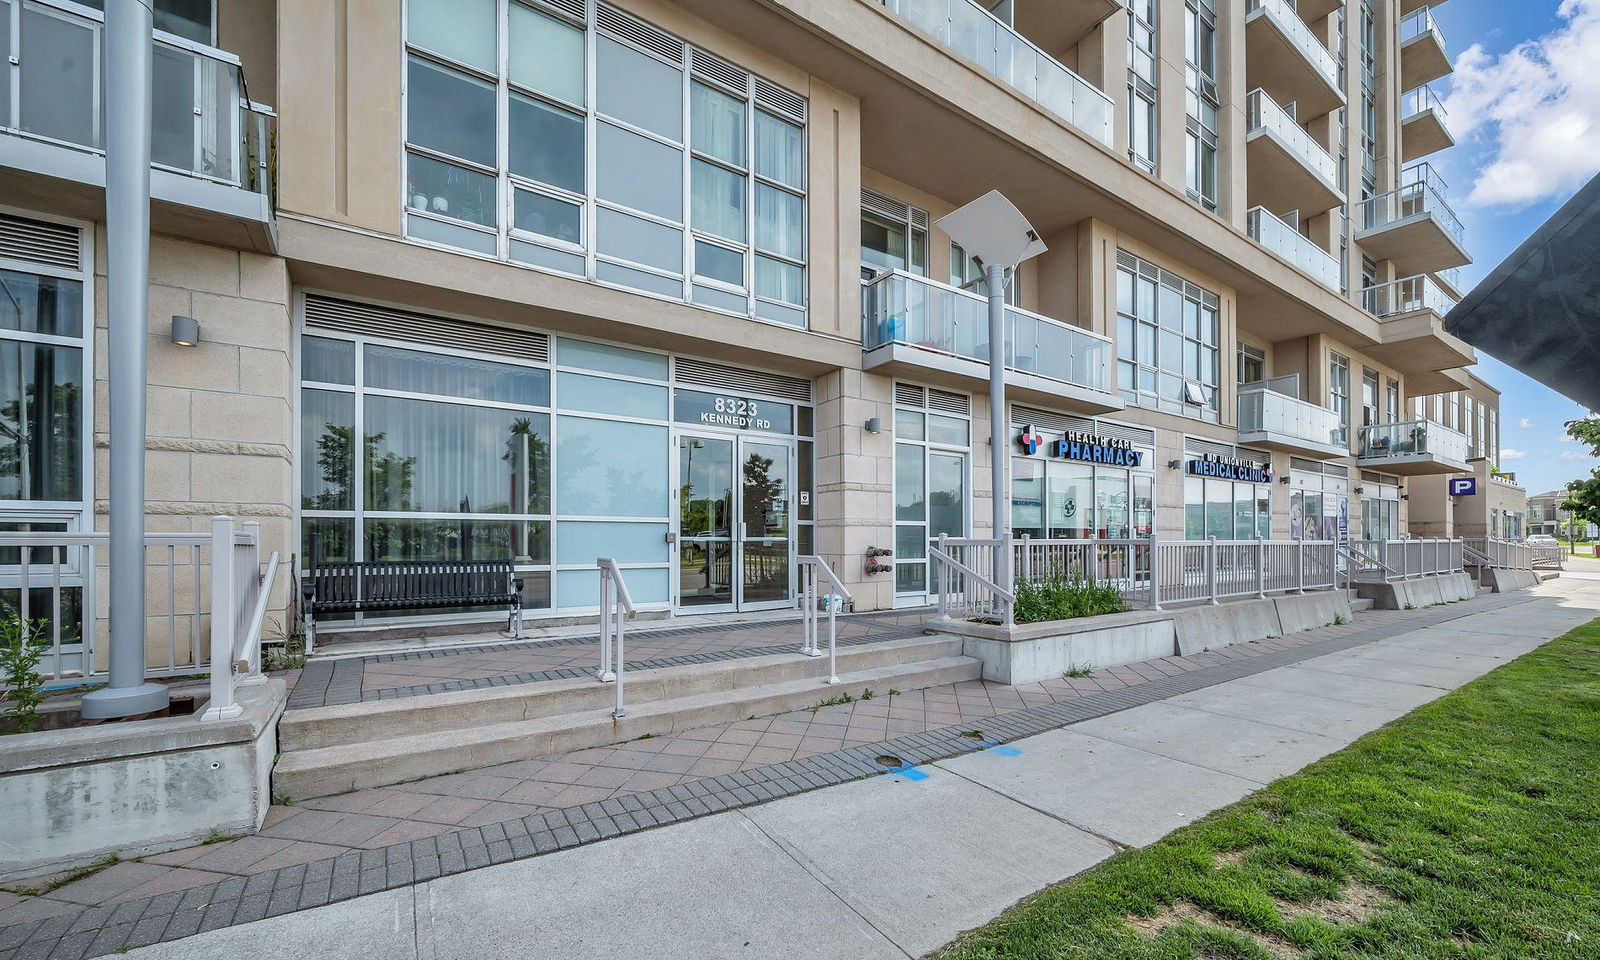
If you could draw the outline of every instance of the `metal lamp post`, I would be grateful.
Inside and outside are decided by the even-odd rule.
[[[996,582],[1009,589],[1011,585],[1011,551],[1005,544],[1009,537],[1008,484],[1008,461],[1006,392],[1005,277],[1008,270],[1014,272],[1019,264],[1046,251],[1046,246],[1021,212],[998,191],[991,191],[937,221],[936,225],[983,267],[988,301],[992,511],[993,537],[1002,544],[995,558]]]

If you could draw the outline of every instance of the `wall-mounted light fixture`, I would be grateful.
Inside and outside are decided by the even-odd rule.
[[[1290,477],[1286,475],[1279,478],[1279,483],[1286,485],[1290,483]]]
[[[881,423],[880,419],[876,417],[872,417],[865,421],[864,428],[868,434],[877,434],[881,432]]]
[[[200,338],[200,328],[197,320],[191,317],[174,315],[171,319],[170,339],[173,344],[186,347],[196,347]]]
[[[1169,461],[1167,465],[1169,469],[1180,469],[1182,464],[1181,460],[1175,459]]]
[[[1364,493],[1364,488],[1359,486],[1354,488],[1354,492],[1359,495]]]

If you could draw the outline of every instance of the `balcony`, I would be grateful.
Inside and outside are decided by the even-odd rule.
[[[1121,0],[1076,0],[1066,3],[1049,0],[1042,2],[1025,0],[1015,5],[1015,27],[1041,49],[1048,51],[1070,51],[1101,23],[1123,7]]]
[[[1426,419],[1406,422],[1375,425],[1361,428],[1359,461],[1362,466],[1388,473],[1411,476],[1449,474],[1468,471],[1469,444],[1467,436]]]
[[[1301,125],[1260,88],[1250,91],[1247,100],[1247,168],[1249,197],[1252,203],[1272,209],[1305,211],[1311,214],[1319,214],[1344,203],[1344,194],[1338,187],[1337,163]]]
[[[1314,24],[1333,13],[1340,8],[1345,6],[1345,0],[1298,0],[1294,7],[1301,17],[1307,24]]]
[[[1436,8],[1446,0],[1410,0],[1399,0],[1398,9],[1399,14],[1404,16],[1424,7]]]
[[[1432,16],[1430,7],[1422,6],[1404,17],[1400,23],[1400,69],[1402,89],[1409,90],[1440,79],[1453,71],[1446,49],[1445,39]]]
[[[1447,117],[1442,101],[1427,84],[1401,95],[1401,162],[1407,163],[1454,145],[1455,141],[1447,126]]]
[[[898,270],[881,274],[863,286],[863,347],[865,368],[929,378],[967,390],[989,377],[988,302],[984,297]],[[1008,384],[1019,399],[1059,403],[1064,398],[1073,402],[1075,410],[1101,413],[1120,409],[1125,405],[1112,391],[1109,373],[1114,344],[1107,338],[1057,320],[1015,308],[1007,308],[1005,356]]]
[[[1397,189],[1362,202],[1355,239],[1374,260],[1392,260],[1402,274],[1431,273],[1468,264],[1472,260],[1466,251],[1463,226],[1446,201],[1444,182],[1424,163],[1405,171],[1408,181]]]
[[[1338,414],[1331,410],[1274,390],[1266,383],[1240,385],[1238,395],[1238,428],[1240,444],[1277,450],[1318,458],[1348,456],[1345,428]]]
[[[248,100],[242,66],[235,55],[157,30],[154,38],[151,196],[154,231],[270,252],[274,245],[272,209],[273,111]],[[100,14],[72,4],[32,0],[20,6],[0,4],[0,17],[11,12],[21,29],[0,31],[0,46],[9,43],[7,63],[0,63],[0,196],[46,202],[53,211],[95,219],[104,219],[104,104],[101,59],[103,24]]]
[[[1339,260],[1263,207],[1255,207],[1248,211],[1247,222],[1249,237],[1310,275],[1329,289],[1338,293],[1341,289]]]
[[[1408,378],[1468,366],[1477,361],[1472,347],[1444,330],[1443,318],[1457,303],[1431,276],[1418,275],[1364,289],[1362,293],[1362,305],[1380,320],[1380,343],[1369,350],[1374,358],[1393,367]],[[1417,383],[1409,384],[1414,395],[1421,395]]]
[[[1022,36],[1019,32],[970,0],[878,0],[883,6],[1003,83],[1057,115],[1060,119],[1107,147],[1112,146],[1114,106],[1112,99]]]
[[[1309,118],[1321,116],[1343,105],[1345,101],[1336,60],[1287,0],[1249,0],[1246,27],[1247,85],[1269,90],[1279,101],[1298,103],[1300,115]]]

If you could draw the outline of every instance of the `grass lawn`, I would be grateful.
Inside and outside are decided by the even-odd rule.
[[[935,954],[941,960],[988,958],[1401,958],[1600,958],[1600,619],[1371,734],[1328,758],[1142,850],[1131,850],[1072,880],[1036,894]]]

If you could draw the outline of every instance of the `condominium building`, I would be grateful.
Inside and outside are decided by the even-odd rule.
[[[381,0],[157,0],[147,459],[150,526],[201,530],[214,513],[253,519],[300,571],[326,560],[514,558],[530,617],[591,618],[599,605],[596,556],[616,558],[640,607],[679,615],[793,606],[798,555],[823,555],[864,610],[928,601],[930,540],[991,533],[990,451],[1010,451],[1010,527],[1039,538],[1339,538],[1452,530],[1442,481],[1497,458],[1496,404],[1466,375],[1475,353],[1441,328],[1469,255],[1445,185],[1425,159],[1452,141],[1433,83],[1451,68],[1431,7],[1406,0]],[[0,440],[5,529],[104,529],[107,493],[101,5],[93,0],[0,0],[0,282],[8,429]],[[1015,202],[1049,248],[1008,277],[1006,343],[989,344],[981,269],[936,226],[940,216],[993,189]],[[985,382],[995,359],[1005,363],[1009,429],[991,438]]]

